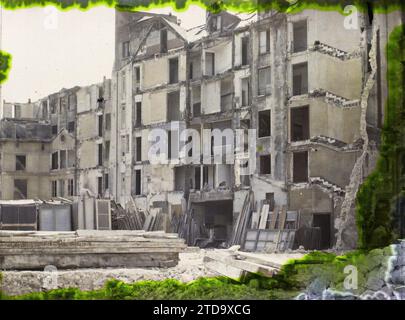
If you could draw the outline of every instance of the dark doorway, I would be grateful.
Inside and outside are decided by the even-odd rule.
[[[291,111],[291,140],[292,142],[297,141],[308,140],[309,138],[309,108],[308,106],[304,106],[302,107],[292,108]]]
[[[321,235],[320,248],[318,249],[326,249],[330,248],[331,226],[331,218],[329,213],[324,213],[320,214],[314,214],[313,217],[313,227],[319,227],[321,231]]]
[[[296,183],[307,182],[308,180],[308,153],[309,152],[306,151],[302,152],[297,152],[293,153],[293,182]]]

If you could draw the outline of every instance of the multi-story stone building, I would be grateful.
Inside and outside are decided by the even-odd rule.
[[[48,199],[56,197],[62,197],[71,198],[80,194],[84,189],[88,190],[95,196],[103,197],[108,195],[108,165],[109,145],[111,122],[110,117],[111,111],[110,80],[105,80],[100,84],[81,88],[63,89],[59,92],[33,103],[22,104],[4,103],[2,110],[3,117],[0,122],[1,178],[1,199],[5,200],[18,199]]]
[[[249,199],[250,216],[247,228],[257,228],[265,204],[269,211],[260,227],[266,229],[277,225],[277,213],[295,217],[295,227],[318,227],[321,231],[320,248],[355,245],[354,200],[359,185],[374,167],[387,94],[385,75],[387,68],[384,50],[389,34],[402,20],[400,13],[380,14],[354,12],[349,18],[335,11],[306,10],[296,14],[269,12],[254,14],[207,13],[205,24],[189,30],[183,29],[175,16],[136,12],[116,11],[115,61],[111,80],[104,80],[102,84],[61,91],[35,103],[21,104],[4,104],[1,138],[1,178],[3,199],[13,199],[16,187],[27,198],[76,195],[86,190],[101,197],[110,197],[125,207],[133,201],[139,210],[146,211],[158,208],[174,223],[166,225],[166,230],[176,229],[180,214],[190,214],[194,238],[192,242],[207,238],[230,243]],[[19,173],[24,153],[37,162],[23,173]],[[37,134],[24,141],[19,135],[21,126],[25,131],[34,126]],[[239,147],[237,131],[242,129],[244,141]],[[220,156],[232,158],[232,162],[214,161]],[[165,156],[166,161],[155,163],[155,155]],[[19,184],[25,175],[28,181],[26,189]],[[14,121],[8,118],[32,118]]]

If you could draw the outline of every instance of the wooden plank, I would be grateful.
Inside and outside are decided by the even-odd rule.
[[[285,222],[287,214],[286,206],[282,206],[281,213],[279,219],[279,228],[280,230],[284,230],[285,224]]]
[[[271,219],[270,229],[275,229],[276,221],[277,221],[278,211],[276,207],[275,206],[272,216],[272,221]]]
[[[269,206],[268,204],[264,204],[262,208],[260,220],[259,227],[259,229],[266,229],[267,222],[269,211]]]

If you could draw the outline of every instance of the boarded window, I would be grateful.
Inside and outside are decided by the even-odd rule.
[[[264,155],[260,156],[260,174],[271,174],[271,156],[269,155]]]
[[[25,171],[26,169],[26,155],[17,155],[16,158],[16,171]]]
[[[308,152],[306,151],[304,152],[297,152],[293,153],[293,181],[294,183],[307,182],[308,180]]]
[[[270,52],[270,30],[262,30],[264,31],[260,31],[259,38],[259,53],[261,54],[265,54]]]
[[[141,193],[141,170],[135,170],[135,195],[140,195]]]
[[[66,160],[67,162],[66,155],[66,150],[61,150],[60,153],[60,169],[62,169],[66,168],[67,163]]]
[[[210,21],[210,27],[212,32],[219,31],[222,29],[222,17],[219,15],[215,16],[211,16]]]
[[[175,91],[167,94],[167,115],[168,121],[176,121],[180,120],[180,93],[179,91]]]
[[[27,180],[23,179],[18,179],[14,180],[14,199],[18,200],[19,199],[27,199]]]
[[[136,160],[137,162],[142,161],[142,138],[140,137],[136,137]]]
[[[96,215],[97,229],[100,230],[111,230],[111,204],[110,200],[99,200],[99,198],[96,202]]]
[[[58,152],[54,152],[53,154],[52,152],[51,168],[53,170],[59,169],[58,168]]]
[[[307,50],[307,21],[301,21],[293,24],[293,51],[295,52],[299,52]]]
[[[271,71],[270,67],[266,67],[258,70],[258,82],[259,80],[258,87],[258,95],[266,95],[271,94]]]
[[[267,137],[271,135],[271,111],[269,110],[263,110],[265,111],[260,111],[258,114],[259,130],[258,134],[260,139],[262,137]]]
[[[247,65],[249,64],[248,55],[249,42],[249,38],[250,37],[246,36],[242,38],[242,44],[241,42],[242,48],[241,47],[242,60],[242,65]]]
[[[205,57],[205,72],[207,76],[211,76],[215,75],[215,53],[210,52],[206,52]]]
[[[178,58],[174,58],[169,60],[169,83],[172,84],[177,83],[179,79],[179,74],[178,76],[179,71],[179,67]]]
[[[303,63],[299,64],[293,65],[293,95],[300,95],[307,94],[308,92],[308,67],[307,63]]]
[[[122,43],[122,58],[126,58],[129,57],[130,53],[129,52],[129,41],[126,41]]]
[[[291,141],[297,141],[308,140],[309,138],[309,108],[308,106],[304,106],[302,107],[292,108],[291,111]]]

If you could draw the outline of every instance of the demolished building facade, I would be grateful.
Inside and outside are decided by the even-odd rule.
[[[383,50],[390,31],[401,22],[400,14],[378,15],[356,13],[357,26],[349,29],[345,23],[346,17],[337,12],[306,10],[294,15],[273,12],[239,15],[222,12],[218,14],[207,13],[206,24],[189,30],[183,29],[175,16],[136,12],[116,11],[115,62],[111,80],[104,80],[103,84],[62,91],[28,107],[14,104],[4,104],[2,127],[12,123],[16,128],[23,121],[47,128],[47,135],[36,141],[24,141],[16,135],[8,138],[1,131],[1,173],[2,199],[13,199],[20,170],[6,167],[24,161],[18,156],[33,151],[43,158],[41,172],[36,171],[39,166],[33,165],[30,175],[25,198],[70,197],[87,190],[100,197],[113,199],[124,207],[134,203],[139,211],[158,210],[166,215],[165,231],[178,231],[178,225],[184,215],[190,215],[187,236],[191,245],[232,243],[248,201],[250,208],[245,230],[280,229],[306,227],[320,229],[319,250],[335,246],[354,246],[353,213],[356,188],[373,169],[377,153],[387,91],[384,79],[386,64]],[[226,146],[236,143],[224,135],[225,144],[218,149],[212,146],[213,136],[204,132],[217,130],[223,133],[227,131],[246,130],[245,149],[236,151]],[[152,164],[150,154],[155,130],[165,130],[167,163]],[[183,149],[184,142],[199,138],[201,150]],[[226,155],[234,156],[234,163],[214,163],[216,154]],[[184,162],[184,157],[203,159],[203,149],[208,151],[209,161]],[[255,129],[255,149],[251,150],[247,129]],[[195,130],[199,135],[180,137],[185,128]],[[253,162],[255,170],[248,174],[241,172]],[[260,233],[253,233],[256,238],[253,249],[258,249]],[[243,236],[239,241],[250,240]]]

